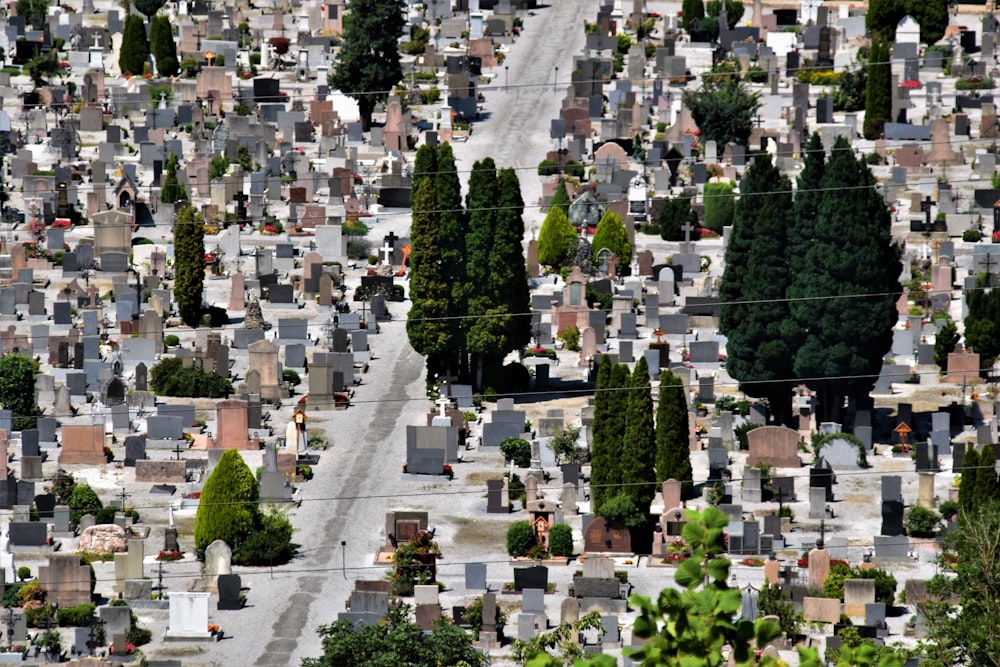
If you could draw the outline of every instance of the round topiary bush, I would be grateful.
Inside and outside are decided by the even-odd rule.
[[[164,337],[164,345],[168,347],[174,347],[178,346],[180,342],[178,336],[174,334],[169,334]]]
[[[500,451],[506,460],[512,461],[514,465],[521,468],[525,468],[530,466],[531,454],[531,446],[529,442],[518,438],[510,437],[503,440],[499,445]]]
[[[573,555],[573,543],[572,530],[569,525],[562,524],[558,524],[551,527],[549,533],[549,550],[554,557],[568,557]]]
[[[514,522],[508,529],[506,539],[506,543],[508,554],[513,557],[526,556],[537,543],[536,537],[530,522],[526,520]]]

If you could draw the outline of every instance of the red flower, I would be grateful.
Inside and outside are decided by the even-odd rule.
[[[921,86],[921,82],[918,80],[904,80],[899,86],[910,89],[919,89]]]

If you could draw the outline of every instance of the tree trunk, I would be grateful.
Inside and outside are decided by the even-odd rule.
[[[778,425],[785,426],[797,430],[798,425],[794,423],[795,419],[790,388],[783,388],[779,391],[767,393],[767,398],[773,422]]]
[[[826,387],[819,387],[816,392],[816,412],[817,424],[821,422],[830,422],[843,423],[843,408],[844,394],[838,392]]]
[[[363,131],[367,132],[371,129],[372,118],[375,107],[375,100],[373,96],[369,95],[363,95],[358,101],[359,113]]]

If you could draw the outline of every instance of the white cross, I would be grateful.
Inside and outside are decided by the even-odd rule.
[[[392,263],[392,257],[394,250],[393,246],[386,242],[386,244],[380,248],[380,252],[383,256],[384,263],[391,265]]]
[[[447,417],[446,412],[447,407],[450,405],[450,401],[443,391],[439,394],[439,398],[435,402],[439,409],[439,417]]]

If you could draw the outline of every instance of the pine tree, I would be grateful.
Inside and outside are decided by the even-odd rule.
[[[141,16],[137,14],[129,14],[125,20],[122,35],[122,43],[119,53],[119,67],[122,73],[130,73],[140,77],[144,72],[146,62],[150,52],[146,32],[145,24]]]
[[[176,76],[179,71],[179,62],[177,57],[176,46],[172,31],[172,26],[168,17],[160,15],[156,15],[151,18],[150,33],[150,50],[155,59],[156,68],[158,76],[171,77]]]
[[[199,215],[192,206],[183,206],[177,213],[174,229],[175,276],[174,293],[180,317],[188,326],[197,327],[200,323],[203,311],[202,296],[204,282],[205,262],[204,227]]]
[[[560,207],[553,205],[549,210],[540,229],[538,239],[538,260],[543,266],[562,267],[567,259],[570,248],[576,238],[576,232],[565,213]]]
[[[892,241],[889,212],[877,189],[874,177],[862,158],[856,159],[846,139],[837,137],[822,183],[824,195],[818,211],[814,241],[808,250],[802,270],[795,274],[788,294],[793,300],[789,306],[798,331],[805,332],[802,344],[797,347],[793,373],[816,391],[819,399],[818,417],[825,421],[839,421],[844,396],[856,396],[869,394],[881,369],[883,357],[891,347],[893,327],[897,320],[896,302],[900,293],[901,249]]]
[[[599,256],[602,249],[609,249],[614,256],[620,275],[624,268],[628,267],[631,261],[633,248],[627,231],[620,217],[609,208],[602,216],[592,239],[593,255],[593,261],[599,265]]]
[[[443,276],[440,258],[440,239],[434,192],[434,184],[430,178],[422,178],[414,196],[411,229],[410,282],[410,296],[412,304],[407,319],[407,335],[414,350],[428,357],[429,382],[440,368],[431,368],[431,360],[448,352],[450,340],[449,335],[450,327],[447,321],[450,289]]]
[[[612,390],[612,377],[614,364],[610,355],[601,355],[596,376],[593,420],[591,426],[591,471],[592,507],[596,510],[607,495],[605,491],[610,483],[611,475],[610,469],[613,464],[613,450],[608,433],[611,422]]]
[[[985,507],[992,501],[997,499],[997,489],[996,458],[991,446],[987,444],[980,453],[978,463],[979,468],[976,474],[973,504],[972,506],[974,510]]]
[[[256,478],[237,450],[231,449],[224,452],[203,487],[196,514],[194,533],[196,549],[200,555],[214,540],[223,540],[235,553],[257,525],[259,512],[259,488]]]
[[[173,204],[178,202],[187,200],[186,188],[180,184],[177,177],[178,157],[175,153],[171,153],[166,163],[160,201],[165,204]]]
[[[682,497],[687,498],[692,497],[693,487],[693,474],[690,456],[690,432],[687,401],[684,386],[679,377],[666,370],[661,373],[659,399],[656,418],[656,479],[659,484],[671,478],[681,482]]]
[[[980,457],[976,450],[970,445],[966,450],[962,461],[961,478],[959,492],[959,502],[963,511],[970,514],[975,508],[976,493],[978,486],[978,477],[980,461]]]
[[[873,140],[880,138],[883,134],[885,122],[891,122],[892,91],[891,64],[889,60],[889,46],[887,41],[879,32],[873,34],[868,64],[868,70],[863,134],[866,139]]]
[[[640,357],[636,363],[631,377],[627,397],[626,423],[625,434],[619,456],[622,488],[642,512],[648,514],[651,503],[655,495],[657,478],[655,469],[656,447],[653,404],[649,371],[645,357]]]
[[[741,383],[741,390],[752,396],[766,398],[778,423],[791,424],[791,394],[795,376],[793,368],[795,341],[787,336],[791,318],[789,303],[784,299],[792,279],[785,253],[789,241],[787,236],[793,207],[789,181],[772,162],[769,154],[757,154],[746,172],[736,210],[735,221],[725,253],[725,267],[719,292],[720,310],[720,331],[727,336],[727,372]]]
[[[391,90],[403,77],[397,45],[406,25],[405,3],[401,0],[349,0],[343,19],[342,39],[336,65],[329,77],[329,84],[357,101],[363,129],[369,131],[373,113],[377,105],[387,99]]]

